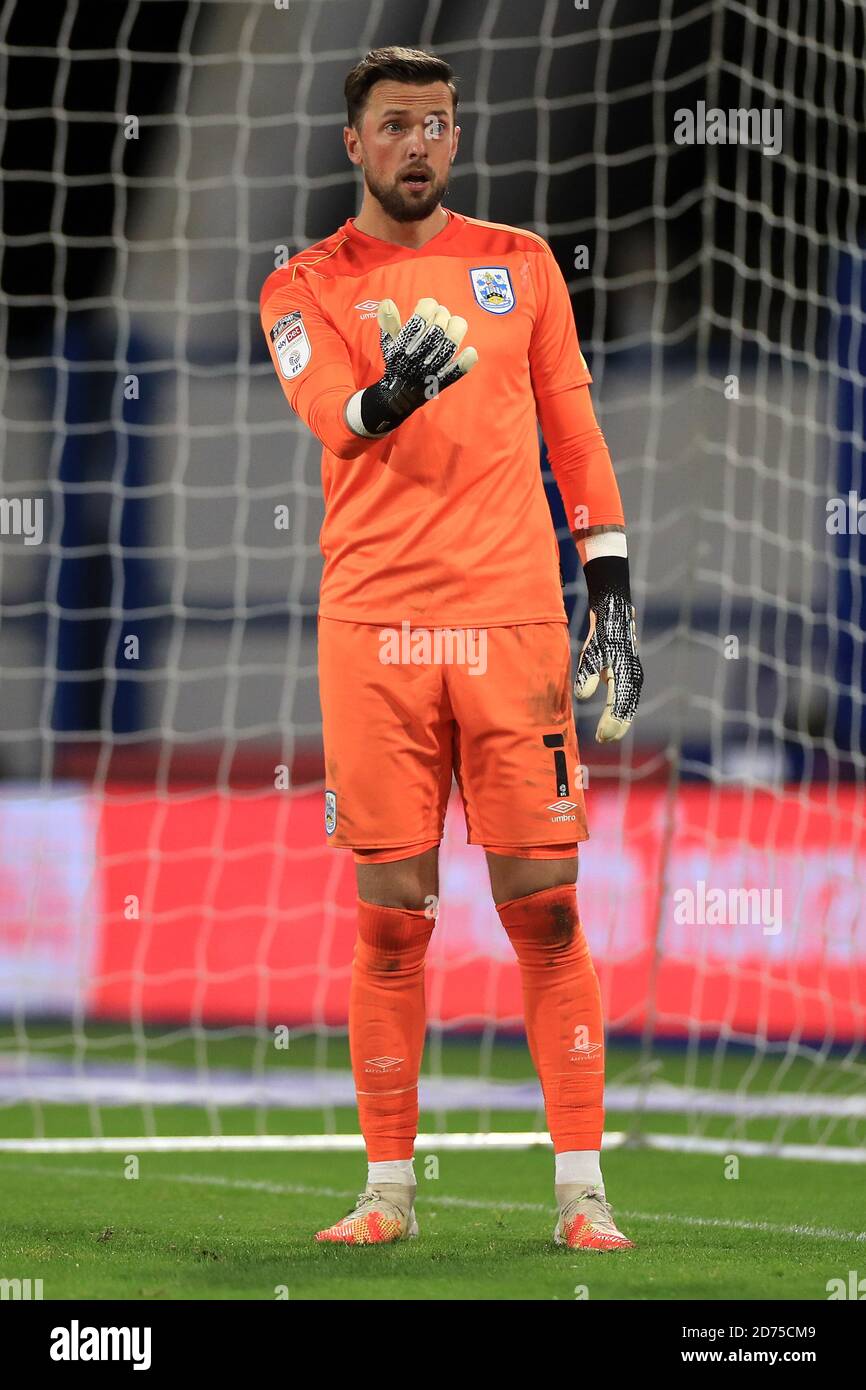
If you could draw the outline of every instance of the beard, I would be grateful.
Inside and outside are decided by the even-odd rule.
[[[431,170],[429,187],[423,195],[414,192],[400,179],[389,185],[378,183],[365,167],[364,176],[366,185],[371,194],[380,204],[387,215],[395,221],[402,223],[424,220],[431,215],[447,193],[449,184],[448,173],[438,182]]]

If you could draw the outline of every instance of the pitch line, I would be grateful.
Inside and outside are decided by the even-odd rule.
[[[365,1152],[362,1134],[341,1134],[148,1136],[33,1139],[0,1139],[0,1153],[61,1154],[184,1152],[361,1152]],[[734,1137],[716,1137],[645,1132],[604,1131],[602,1147],[606,1153],[618,1148],[722,1156],[738,1156],[827,1163],[866,1165],[866,1147],[758,1141]],[[473,1132],[419,1133],[416,1139],[416,1152],[528,1151],[535,1148],[552,1149],[549,1133],[541,1131],[510,1131],[502,1132]]]

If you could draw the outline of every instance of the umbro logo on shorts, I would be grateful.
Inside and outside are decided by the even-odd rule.
[[[367,300],[353,306],[359,311],[362,320],[376,317],[379,305],[379,301]]]
[[[566,799],[560,799],[549,805],[547,809],[555,813],[551,817],[552,822],[573,821],[577,819],[575,814],[578,804]]]

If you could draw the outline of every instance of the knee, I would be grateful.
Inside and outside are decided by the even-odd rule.
[[[576,939],[581,930],[575,894],[566,898],[560,894],[557,898],[552,894],[539,915],[538,941],[553,951],[566,951]]]
[[[435,851],[395,861],[365,864],[359,861],[356,865],[358,895],[361,901],[370,905],[410,911],[423,911],[434,921],[438,902],[438,862]]]
[[[386,904],[372,904],[359,899],[358,910],[358,925],[354,962],[369,973],[382,977],[399,975],[405,977],[422,972],[428,944],[436,921],[423,910],[404,909]]]
[[[570,883],[530,892],[498,906],[500,919],[519,957],[528,956],[534,958],[540,954],[552,960],[582,956],[588,949],[580,918],[575,890]]]
[[[425,893],[423,885],[412,879],[392,881],[382,885],[368,885],[364,887],[359,882],[359,896],[361,900],[371,906],[385,907],[405,911],[430,913],[435,916],[436,894]]]
[[[487,856],[492,892],[497,908],[513,900],[523,899],[546,890],[573,890],[578,874],[577,855],[558,859],[539,859],[513,856],[509,857],[489,852]]]

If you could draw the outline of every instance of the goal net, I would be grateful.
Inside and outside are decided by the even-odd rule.
[[[549,240],[566,277],[625,504],[646,686],[633,734],[610,752],[593,743],[595,713],[578,711],[591,837],[582,850],[578,900],[604,994],[608,1034],[607,1139],[721,1151],[866,1157],[866,851],[864,745],[866,523],[863,169],[864,13],[856,2],[679,0],[566,3],[298,0],[173,5],[132,0],[98,27],[70,0],[49,39],[29,31],[23,5],[3,9],[0,54],[10,79],[3,137],[5,208],[0,727],[0,1144],[77,1145],[359,1144],[345,1028],[356,897],[351,853],[326,847],[316,656],[320,448],[286,409],[257,321],[258,290],[269,271],[358,211],[360,187],[341,146],[343,77],[369,47],[394,41],[436,49],[460,78],[462,141],[447,203],[470,216],[532,229]],[[543,1140],[543,1107],[523,1039],[518,971],[455,800],[442,849],[440,911],[426,970],[429,1025],[421,1097],[425,1143],[526,1144]],[[583,583],[549,474],[576,650],[586,624]],[[50,45],[49,71],[27,64]]]

